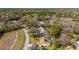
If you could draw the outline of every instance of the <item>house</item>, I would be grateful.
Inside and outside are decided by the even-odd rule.
[[[39,47],[44,46],[49,46],[47,39],[43,37],[41,37],[38,42]]]
[[[26,26],[27,25],[23,24],[19,27],[25,28]]]
[[[65,39],[67,40],[71,40],[72,39],[71,36],[67,36]]]
[[[39,21],[40,26],[41,25],[44,25],[44,21]]]
[[[18,24],[17,21],[9,21],[9,24]]]
[[[37,50],[38,45],[37,44],[33,44],[31,47],[32,50]]]
[[[38,33],[44,33],[44,28],[40,26],[41,27],[39,27],[36,29],[40,32]]]
[[[36,36],[44,36],[45,35],[45,31],[43,27],[41,27],[41,26],[37,28],[35,32],[36,33],[32,33]]]
[[[51,44],[53,39],[52,37],[48,37],[47,41],[48,41],[49,44]]]
[[[44,46],[50,46],[50,45],[52,42],[52,38],[51,37],[47,38],[41,37],[38,42],[39,43],[37,43],[39,47]]]

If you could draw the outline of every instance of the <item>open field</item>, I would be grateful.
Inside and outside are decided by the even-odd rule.
[[[0,49],[2,50],[6,50],[10,49],[15,40],[15,31],[7,33],[0,39]]]
[[[15,50],[19,50],[23,49],[25,42],[25,34],[22,30],[18,30],[17,33],[17,41],[15,43],[13,48],[11,49]]]
[[[0,50],[10,50],[8,49],[15,50],[19,50],[23,48],[25,41],[25,35],[23,31],[22,30],[19,30],[15,31],[6,33],[0,40]],[[17,39],[16,37],[16,33],[17,32]],[[13,46],[13,47],[12,48],[12,46]]]

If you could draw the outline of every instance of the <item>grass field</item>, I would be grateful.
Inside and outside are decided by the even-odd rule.
[[[11,49],[11,50],[19,50],[23,48],[25,43],[25,34],[24,31],[21,29],[22,30],[12,31],[12,32],[8,32],[8,33],[6,33],[1,37],[1,39],[0,39],[0,50],[10,50]],[[16,32],[17,32],[17,38],[16,41],[15,41],[15,38],[16,38]],[[14,46],[12,47],[12,45]],[[15,42],[15,45],[14,42]],[[14,44],[14,45],[13,44]],[[12,47],[12,48],[11,48]]]
[[[6,50],[10,49],[15,40],[15,34],[16,36],[15,32],[17,31],[12,31],[14,32],[9,32],[4,34],[0,40],[0,50]]]
[[[20,29],[17,33],[18,37],[17,36],[17,40],[13,48],[11,49],[15,50],[19,50],[22,49],[25,43],[25,33],[21,30]]]

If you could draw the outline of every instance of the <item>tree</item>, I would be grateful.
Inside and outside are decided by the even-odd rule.
[[[60,24],[56,23],[52,25],[51,30],[51,34],[54,35],[55,38],[58,38],[60,35],[62,29],[61,28]]]

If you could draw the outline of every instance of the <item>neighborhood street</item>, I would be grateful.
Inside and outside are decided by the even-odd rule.
[[[23,49],[26,50],[29,48],[29,35],[28,30],[24,29],[23,30],[25,33],[26,39],[25,44]]]

